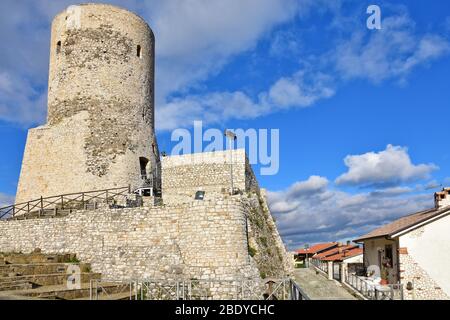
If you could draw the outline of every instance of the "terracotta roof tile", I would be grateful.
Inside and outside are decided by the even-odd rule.
[[[306,253],[310,254],[314,254],[318,252],[320,252],[329,248],[331,248],[336,246],[339,244],[336,242],[331,242],[327,243],[322,243],[316,244],[310,247],[308,250],[302,249],[297,250],[297,253],[300,254],[306,254]]]
[[[320,253],[320,254],[315,255],[314,258],[319,259],[338,254],[342,254],[343,252],[359,247],[356,245],[344,245],[337,247]]]
[[[339,253],[329,256],[323,258],[320,260],[327,261],[341,261],[364,253],[362,248],[352,248],[354,249],[347,250],[341,253]]]

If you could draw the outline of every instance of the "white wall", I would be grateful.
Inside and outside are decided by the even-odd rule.
[[[406,247],[410,256],[415,260],[442,289],[448,295],[450,295],[450,214],[424,226],[399,237],[400,248]]]
[[[363,263],[363,254],[359,254],[361,255],[354,256],[350,258],[345,259],[343,262],[346,263]]]

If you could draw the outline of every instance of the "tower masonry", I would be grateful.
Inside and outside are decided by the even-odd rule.
[[[264,279],[283,279],[292,272],[292,264],[269,208],[265,190],[260,188],[244,149],[166,156],[160,160],[154,129],[154,58],[155,40],[151,30],[144,20],[132,13],[110,5],[87,4],[70,7],[55,17],[52,26],[48,96],[48,117],[45,125],[29,130],[16,199],[16,205],[0,208],[0,252],[33,252],[37,249],[44,254],[76,254],[79,259],[91,264],[93,272],[101,273],[107,280],[132,281],[139,279],[160,279],[172,282],[197,279],[198,292],[206,292],[209,298],[229,299],[236,297],[238,283],[242,284],[242,290],[263,297]],[[136,188],[143,186],[157,188],[157,194],[143,192],[139,195],[115,194],[107,189],[129,186]],[[66,194],[82,192],[81,198],[73,195],[69,206]],[[91,191],[101,191],[105,195],[92,197]],[[40,199],[55,196],[59,200]]]
[[[16,203],[67,193],[127,186],[138,187],[146,183],[156,188],[160,187],[160,174],[159,153],[154,130],[154,73],[155,39],[152,31],[146,22],[135,14],[110,5],[98,4],[84,4],[70,7],[56,16],[52,24],[48,94],[48,116],[46,125],[29,130],[16,199]]]

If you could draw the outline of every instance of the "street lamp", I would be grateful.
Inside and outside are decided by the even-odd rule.
[[[230,157],[231,158],[230,165],[230,172],[231,190],[231,195],[235,194],[234,193],[233,176],[233,142],[237,139],[236,134],[229,130],[225,130],[224,134],[228,139],[229,143]]]

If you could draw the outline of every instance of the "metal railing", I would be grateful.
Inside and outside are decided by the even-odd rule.
[[[250,279],[240,280],[202,280],[193,279],[189,280],[146,280],[128,281],[91,280],[90,291],[90,299],[94,300],[111,298],[119,292],[129,292],[129,300],[212,300],[216,299],[241,300],[309,300],[309,298],[299,286],[292,279],[270,280],[263,282]],[[112,284],[116,284],[118,288],[117,290]]]
[[[345,278],[345,282],[362,295],[366,298],[370,300],[403,300],[403,284],[394,284],[378,285],[368,281],[359,276],[355,275],[356,274],[347,273]]]
[[[134,296],[134,292],[136,287],[135,283],[131,282],[105,282],[98,279],[90,279],[90,300],[100,300],[98,299],[110,300],[114,299],[115,300],[119,298],[132,300]],[[119,294],[122,297],[118,297]]]
[[[324,261],[317,259],[311,259],[311,263],[317,268],[325,273],[328,273],[328,263],[325,261]]]
[[[38,199],[23,203],[11,205],[0,209],[0,219],[9,218],[14,218],[18,216],[35,216],[39,217],[47,213],[54,213],[55,216],[59,211],[70,210],[78,210],[89,209],[92,205],[95,209],[97,203],[115,204],[119,199],[124,200],[125,206],[131,207],[134,206],[139,206],[139,201],[134,202],[127,199],[131,192],[131,187],[129,187],[114,188],[102,190],[66,194]]]

